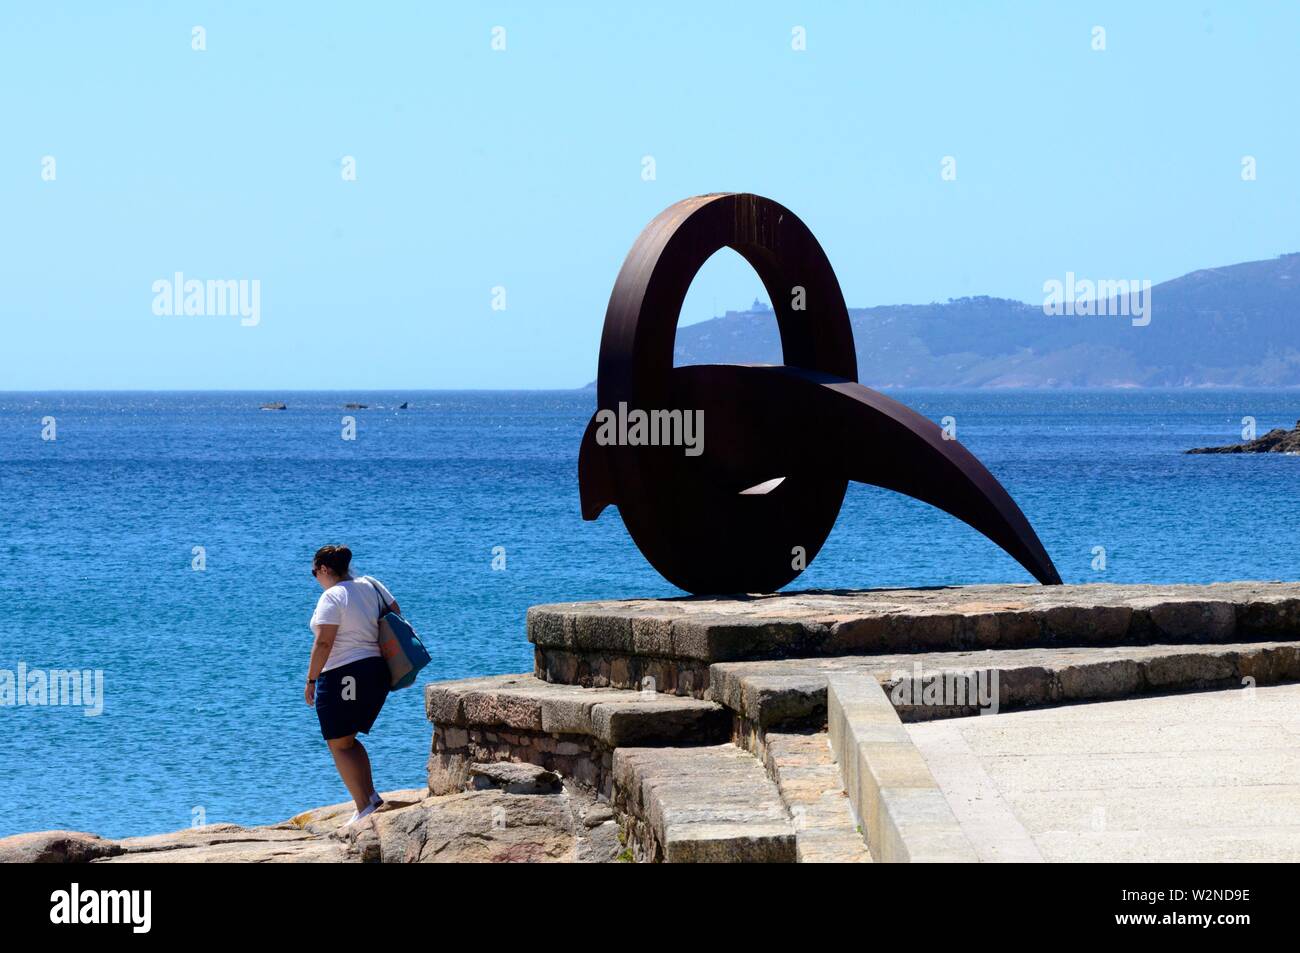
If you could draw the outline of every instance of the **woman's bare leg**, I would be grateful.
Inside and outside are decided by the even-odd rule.
[[[377,793],[373,781],[371,764],[367,750],[359,740],[355,740],[355,735],[353,750],[357,752],[362,766],[365,792],[365,803],[369,804]]]
[[[354,734],[343,738],[330,739],[328,743],[339,774],[353,798],[358,811],[364,809],[369,803],[375,791],[372,778],[371,766],[367,751]]]

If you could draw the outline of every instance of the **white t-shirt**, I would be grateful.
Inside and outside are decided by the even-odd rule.
[[[379,598],[368,576],[365,581],[358,579],[348,579],[325,590],[320,597],[310,622],[314,635],[321,624],[335,624],[340,627],[322,672],[369,657],[381,657],[378,641]],[[375,580],[387,606],[394,601],[390,592]]]

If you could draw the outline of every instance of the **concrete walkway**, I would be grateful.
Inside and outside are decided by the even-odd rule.
[[[981,861],[1300,861],[1300,684],[1128,699],[906,725]]]

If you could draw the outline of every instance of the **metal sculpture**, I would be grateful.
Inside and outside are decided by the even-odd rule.
[[[692,197],[666,208],[641,233],[621,268],[608,305],[601,344],[597,389],[598,410],[585,432],[578,461],[582,516],[593,521],[608,504],[617,505],[630,535],[650,563],[672,584],[695,594],[775,591],[793,580],[816,556],[835,522],[849,480],[881,486],[929,503],[969,524],[1005,550],[1043,584],[1060,584],[1059,574],[1021,510],[978,460],[934,423],[896,401],[857,383],[857,361],[847,308],[830,263],[808,227],[780,204],[756,195],[723,193]],[[785,364],[781,366],[717,365],[672,366],[676,324],[689,285],[706,259],[725,246],[747,259],[767,290],[778,323]],[[692,421],[702,421],[702,445],[686,443]]]

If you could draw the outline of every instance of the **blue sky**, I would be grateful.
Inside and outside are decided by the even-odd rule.
[[[1300,4],[1290,3],[696,3],[260,4],[5,4],[0,26],[0,389],[425,388],[572,387],[593,379],[605,303],[622,258],[644,224],[673,200],[708,191],[756,191],[784,203],[808,223],[830,255],[851,306],[938,300],[978,293],[1041,301],[1043,281],[1066,273],[1168,279],[1193,269],[1298,251],[1300,135],[1293,99],[1300,82]],[[179,272],[188,278],[260,281],[260,318],[154,314],[154,282]],[[761,287],[737,257],[726,251],[705,265],[685,305],[683,323],[747,304]],[[1257,180],[1242,181],[1242,156],[1255,156]],[[944,156],[956,158],[956,181],[940,177]],[[791,49],[793,27],[806,29],[806,51]],[[342,178],[343,156],[355,156],[356,181]],[[192,50],[193,26],[204,27],[206,50]],[[492,309],[493,287],[506,288],[505,310]],[[505,27],[505,50],[491,49],[495,26]],[[1105,51],[1093,50],[1093,27],[1105,28]],[[643,156],[654,156],[655,180],[643,180]]]

